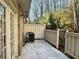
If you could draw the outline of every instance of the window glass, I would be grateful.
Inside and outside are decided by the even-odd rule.
[[[3,7],[0,3],[0,59],[4,59],[2,58],[6,59],[6,27],[5,14],[6,14],[5,11],[6,10],[5,7]]]

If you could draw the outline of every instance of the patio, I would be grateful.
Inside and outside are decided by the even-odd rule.
[[[32,8],[34,8],[33,10],[31,9],[32,2],[33,0],[0,0],[0,59],[73,59],[79,59],[79,27],[79,23],[78,19],[79,19],[79,1],[74,0],[70,1],[72,0],[56,0],[58,1],[53,0],[47,1],[49,0],[42,1],[44,0],[34,0],[34,5]],[[27,33],[28,32],[33,32],[35,37],[35,39],[41,39],[39,40],[35,40],[35,42],[33,43],[25,43],[24,41],[25,37],[25,33]],[[75,2],[78,2],[78,4],[75,4]],[[48,4],[49,6],[51,8],[48,8]],[[30,17],[30,13],[31,15],[33,17]],[[35,17],[37,19],[32,19]],[[38,5],[36,4],[40,4],[40,6]],[[33,11],[31,12],[29,11],[31,10]],[[34,15],[32,14],[34,11]],[[48,44],[51,43],[52,45]],[[23,47],[24,43],[25,45]],[[69,58],[67,57],[68,55],[69,57]],[[49,4],[47,3],[50,2]],[[60,1],[60,6],[59,4]],[[44,3],[44,7],[43,5]],[[71,7],[72,5],[72,9]],[[59,10],[60,8],[60,12]],[[55,30],[54,28],[55,26]],[[56,6],[57,5],[59,6]],[[53,13],[54,12],[56,13]],[[55,16],[56,15],[58,16]],[[46,42],[47,41],[49,42]],[[52,46],[53,45],[55,46]]]
[[[21,59],[69,59],[69,58],[55,48],[53,47],[48,43],[44,40],[35,40],[35,42],[33,43],[28,43],[24,46],[26,47],[23,47],[22,51],[22,55],[18,58]]]

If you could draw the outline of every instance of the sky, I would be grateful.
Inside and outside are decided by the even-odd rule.
[[[31,7],[30,8],[29,19],[32,21],[37,18],[35,17],[34,12],[34,4],[37,4],[38,12],[38,18],[40,15],[40,11],[38,10],[40,10],[38,6],[39,6],[36,2],[37,0],[32,0]],[[43,11],[44,11],[46,6],[44,4],[43,7],[44,8]],[[38,0],[40,2],[42,0]],[[44,1],[46,0],[43,0]]]
[[[34,14],[34,4],[37,4],[37,8],[38,8],[38,16],[40,16],[40,11],[39,11],[39,8],[37,2],[36,2],[37,0],[32,0],[31,7],[30,7],[29,18],[31,21],[34,21],[34,19],[36,19],[35,14]],[[60,5],[60,0],[55,0],[57,3],[56,3],[57,8],[61,7],[59,5]],[[69,0],[63,0],[65,3],[63,4],[63,2],[61,2],[62,3],[62,6],[67,5],[67,3],[69,2]],[[51,6],[50,2],[49,2],[50,6],[49,6],[49,9]],[[52,10],[54,10],[54,7],[52,7]],[[46,6],[44,5],[44,10]],[[54,5],[52,1],[52,5]],[[41,1],[41,0],[38,0],[38,1]],[[51,1],[51,0],[48,0]],[[45,1],[45,0],[44,0]],[[53,0],[52,0],[53,1]],[[62,0],[61,0],[62,1]]]
[[[30,8],[29,19],[32,21],[35,19],[33,10],[34,6],[35,0],[32,0],[31,7]]]

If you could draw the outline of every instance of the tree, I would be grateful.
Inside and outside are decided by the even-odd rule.
[[[49,0],[45,0],[46,7],[46,11],[49,11],[49,7],[50,3],[49,5]]]
[[[56,0],[53,0],[54,7],[54,11],[58,10],[56,8]]]
[[[33,10],[35,18],[39,17],[38,16],[38,10],[39,12],[38,3],[39,3],[38,0],[35,0],[37,1],[32,4],[34,5]]]
[[[41,16],[43,16],[43,0],[41,2],[41,8],[40,6],[41,12]]]
[[[76,18],[75,22],[77,22],[76,27],[76,31],[79,32],[79,0],[74,0],[74,4],[75,8],[74,6],[76,14]]]
[[[72,1],[71,0],[73,9],[74,21],[74,28],[75,32],[79,32],[79,20],[78,22],[79,16],[79,0],[73,0]]]
[[[55,17],[60,18],[60,19],[57,19],[60,23],[59,23],[59,27],[65,29],[73,30],[74,32],[73,25],[74,23],[73,23],[73,12],[72,12],[72,9],[68,8],[65,9],[64,11],[58,11],[54,14],[55,15]],[[73,23],[73,24],[72,23]]]

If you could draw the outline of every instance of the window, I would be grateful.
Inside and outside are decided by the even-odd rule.
[[[0,3],[0,59],[6,59],[6,24],[5,13],[6,15],[5,10],[6,10],[5,7],[3,7]]]

